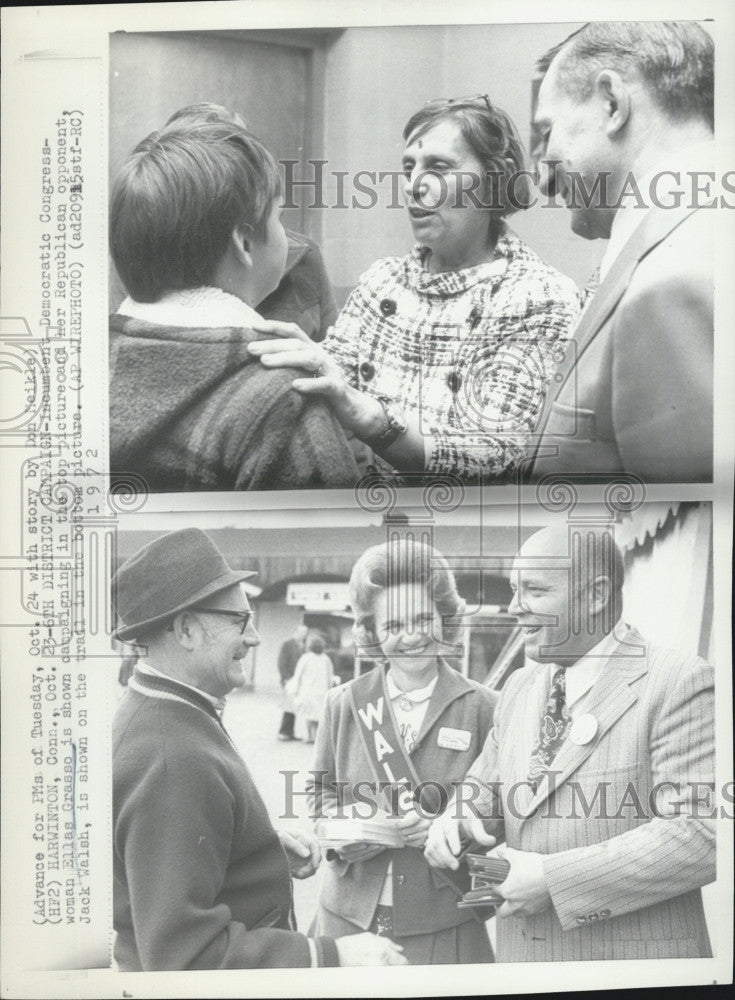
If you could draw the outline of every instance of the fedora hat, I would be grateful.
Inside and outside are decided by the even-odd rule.
[[[170,618],[182,611],[200,603],[215,594],[256,575],[253,571],[234,570],[229,567],[222,554],[209,536],[202,529],[189,528],[165,534],[146,545],[120,567],[113,579],[113,597],[120,623],[114,633],[117,638],[124,641],[135,639],[151,626]]]

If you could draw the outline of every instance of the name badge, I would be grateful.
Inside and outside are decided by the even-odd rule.
[[[471,732],[469,731],[447,727],[442,727],[439,729],[437,742],[439,747],[460,751],[465,751],[469,749],[471,741]]]

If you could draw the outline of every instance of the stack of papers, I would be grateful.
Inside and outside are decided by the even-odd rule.
[[[394,848],[401,848],[406,846],[395,819],[376,817],[370,820],[350,819],[327,819],[320,822],[319,827],[319,840],[322,845],[334,847],[339,845],[363,842]]]

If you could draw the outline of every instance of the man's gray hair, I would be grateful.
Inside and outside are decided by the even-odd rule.
[[[545,54],[537,63],[537,71],[544,76],[556,56],[557,85],[580,102],[591,96],[597,74],[605,69],[615,70],[624,78],[631,75],[639,77],[662,109],[673,121],[701,118],[712,128],[714,123],[714,44],[710,34],[695,22],[597,22],[587,24]]]

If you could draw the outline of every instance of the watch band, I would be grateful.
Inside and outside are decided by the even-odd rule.
[[[396,439],[407,431],[407,425],[404,413],[396,401],[389,397],[381,395],[376,397],[382,406],[386,420],[386,426],[383,432],[362,440],[373,450],[378,451],[389,447]]]

